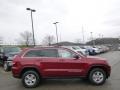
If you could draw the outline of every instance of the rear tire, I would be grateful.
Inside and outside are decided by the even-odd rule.
[[[41,80],[39,75],[36,71],[32,70],[28,71],[26,71],[22,76],[22,82],[24,86],[24,87],[29,88],[34,88],[38,86],[40,82],[40,80]]]
[[[105,83],[106,79],[106,73],[103,69],[97,68],[95,68],[91,70],[89,76],[89,80],[92,84],[97,85],[101,85]]]

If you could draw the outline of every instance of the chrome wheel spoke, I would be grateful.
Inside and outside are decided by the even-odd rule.
[[[25,78],[25,83],[30,86],[35,84],[36,82],[36,78],[34,74],[28,74]]]
[[[94,82],[99,83],[101,83],[102,82],[104,77],[102,72],[96,71],[98,72],[94,72],[93,75],[93,77],[92,77],[94,81]]]

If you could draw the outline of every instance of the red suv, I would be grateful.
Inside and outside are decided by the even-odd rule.
[[[111,68],[105,59],[100,58],[96,57],[85,56],[81,55],[78,53],[66,48],[60,47],[38,47],[36,48],[31,48],[23,50],[20,54],[15,57],[14,57],[12,69],[13,76],[16,78],[21,78],[24,86],[30,88],[38,86],[42,79],[53,78],[81,78],[88,79],[92,84],[99,85],[103,84],[110,75],[111,69]]]

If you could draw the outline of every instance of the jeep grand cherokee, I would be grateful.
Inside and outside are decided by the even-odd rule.
[[[18,55],[14,58],[13,63],[12,72],[14,77],[17,78],[21,78],[22,80],[22,82],[25,87],[32,88],[38,86],[42,79],[53,78],[84,78],[89,80],[92,84],[99,85],[103,84],[110,75],[111,69],[111,68],[105,59],[96,57],[87,56],[83,56],[80,54],[69,49],[61,47],[39,47],[35,48],[29,48],[24,50]]]

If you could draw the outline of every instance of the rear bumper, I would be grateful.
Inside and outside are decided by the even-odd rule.
[[[21,69],[14,67],[12,67],[11,70],[12,70],[12,74],[14,78],[20,78],[20,75],[19,70]]]

